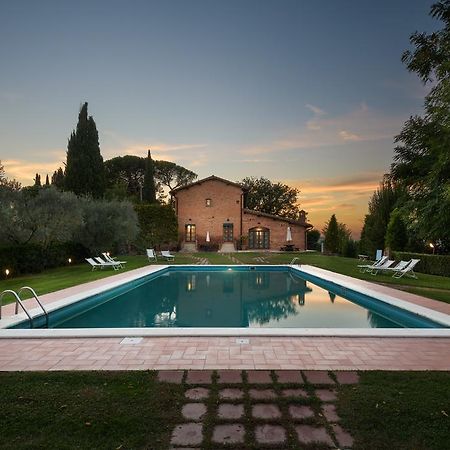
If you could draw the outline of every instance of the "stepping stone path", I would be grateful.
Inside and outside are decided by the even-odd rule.
[[[209,265],[210,263],[208,259],[206,258],[204,258],[193,256],[190,257],[195,261],[196,266],[197,265]]]
[[[192,450],[206,447],[215,449],[238,448],[244,450],[250,447],[259,446],[272,449],[297,448],[318,445],[324,448],[352,449],[354,438],[342,427],[335,405],[337,398],[336,387],[341,384],[357,384],[360,378],[356,372],[298,371],[240,370],[193,370],[191,371],[160,371],[157,376],[160,382],[182,385],[184,389],[184,401],[180,411],[179,422],[172,431],[170,441],[171,449],[175,450],[188,449]]]

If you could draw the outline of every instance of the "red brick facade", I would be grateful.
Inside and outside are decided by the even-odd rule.
[[[277,250],[289,243],[300,250],[306,249],[306,230],[311,227],[305,220],[295,221],[252,211],[244,208],[244,192],[238,184],[213,176],[212,176],[172,191],[178,220],[180,242],[182,247],[189,245],[197,247],[207,242],[207,234],[209,234],[210,243],[218,244],[219,250],[225,242],[234,243],[235,249],[241,241],[243,249],[254,248]],[[287,242],[287,230],[290,226],[292,241]]]

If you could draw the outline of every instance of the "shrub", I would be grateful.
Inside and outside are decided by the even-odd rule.
[[[415,269],[418,273],[419,272],[427,274],[443,276],[450,277],[450,255],[433,255],[417,253],[401,252],[392,252],[393,257],[397,260],[401,260],[420,259],[420,261],[417,265]]]
[[[218,251],[220,246],[219,243],[209,242],[210,243],[204,242],[206,243],[199,244],[199,250],[203,252],[216,252]]]
[[[46,247],[36,244],[23,244],[0,247],[0,278],[5,278],[5,270],[9,269],[12,276],[29,273],[37,273],[46,269],[61,266],[68,264],[69,257],[75,263],[83,261],[88,254],[88,250],[81,245],[73,242],[61,243]]]

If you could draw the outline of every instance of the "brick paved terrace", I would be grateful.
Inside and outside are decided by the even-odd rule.
[[[325,337],[252,337],[240,340],[234,337],[147,337],[134,340],[118,338],[0,339],[0,371],[45,370],[128,370],[207,369],[229,369],[250,370],[254,369],[277,370],[378,370],[450,370],[450,338],[379,338]]]

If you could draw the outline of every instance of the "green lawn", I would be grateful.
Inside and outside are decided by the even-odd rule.
[[[145,449],[160,450],[170,448],[170,436],[175,426],[182,422],[181,407],[186,401],[182,393],[189,387],[185,384],[177,385],[157,382],[154,371],[102,372],[20,372],[0,373],[0,402],[1,406],[0,423],[0,450],[43,449],[118,449]],[[450,441],[450,372],[379,372],[361,372],[359,385],[338,386],[337,410],[342,426],[354,436],[354,450],[446,450]],[[283,418],[271,420],[288,430],[288,440],[282,449],[304,449],[296,441],[292,420],[288,420],[287,405],[293,403],[310,405],[318,414],[320,406],[311,386],[290,385],[290,387],[307,389],[310,398],[290,400],[281,397],[267,402],[278,404],[283,413]],[[207,413],[204,421],[205,442],[202,448],[211,450],[219,447],[211,443],[212,429],[219,399],[218,390],[233,385],[218,385],[214,383],[209,386],[211,394],[207,401]],[[252,430],[258,421],[250,416],[251,404],[249,396],[245,395],[243,399],[226,402],[244,404],[246,417],[238,420],[248,429],[244,444],[219,448],[258,450]],[[307,449],[315,450],[323,447],[310,444]],[[275,383],[275,389],[279,395],[280,386]],[[305,424],[312,419],[304,419]]]
[[[246,264],[262,264],[255,259],[262,256],[267,260],[269,264],[289,264],[295,256],[300,259],[295,263],[311,265],[356,278],[382,284],[393,285],[390,287],[402,289],[415,294],[450,303],[450,278],[418,273],[418,279],[414,279],[406,276],[399,279],[392,278],[392,275],[384,274],[373,275],[369,273],[361,273],[356,265],[361,264],[358,259],[333,256],[325,256],[319,253],[299,253],[295,252],[273,253],[237,253],[233,256]]]
[[[289,252],[279,253],[263,252],[257,253],[243,252],[230,255],[244,264],[261,264],[265,261],[269,264],[288,264],[295,256],[300,258],[298,262],[315,266],[357,278],[379,283],[391,285],[396,288],[441,301],[450,303],[450,278],[423,274],[418,274],[418,279],[407,278],[395,279],[387,274],[379,274],[375,276],[370,274],[360,272],[357,267],[360,262],[356,259],[322,255],[318,253],[305,253]],[[0,292],[6,289],[18,290],[21,286],[30,285],[40,295],[113,275],[117,273],[111,269],[99,270],[92,272],[88,263],[76,265],[47,270],[42,273],[10,278],[12,279],[0,281]],[[194,264],[204,257],[211,264],[224,264],[229,265],[236,264],[226,255],[212,252],[189,254],[180,253],[176,254],[175,261],[169,264]],[[150,264],[145,256],[124,256],[120,258],[127,261],[125,270],[130,270]],[[13,301],[13,297],[8,296],[4,297],[4,304]],[[165,264],[165,261],[159,260],[158,264]],[[263,262],[257,258],[264,258]]]
[[[0,402],[1,406],[0,423],[0,449],[60,449],[167,449],[173,426],[178,421],[183,397],[181,386],[157,383],[154,372],[143,371],[122,373],[106,372],[22,373],[0,373]]]
[[[360,384],[353,386],[344,386],[340,388],[337,407],[338,414],[343,419],[343,424],[351,433],[355,440],[354,449],[394,450],[442,450],[450,448],[450,372],[379,372],[362,372]]]

